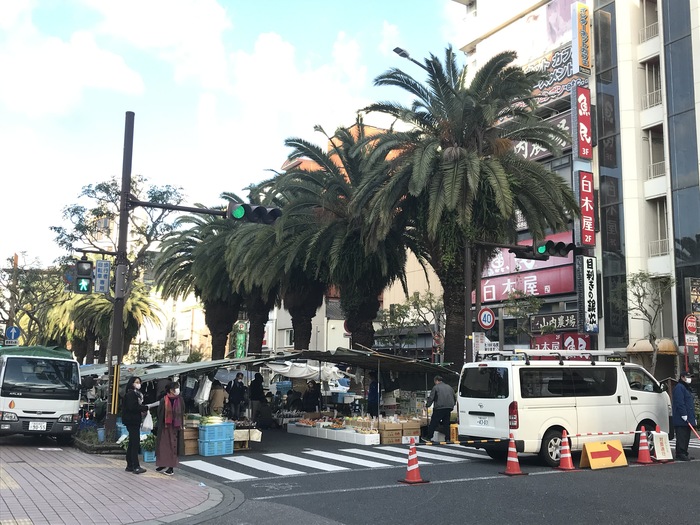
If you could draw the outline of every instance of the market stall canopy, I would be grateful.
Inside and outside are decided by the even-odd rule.
[[[677,355],[678,351],[678,347],[674,340],[665,338],[657,340],[657,345],[659,350],[659,354],[666,355]],[[630,344],[627,347],[627,353],[633,354],[634,353],[640,354],[653,352],[652,346],[647,339],[642,339]]]
[[[282,363],[278,362],[270,362],[265,365],[275,372],[289,378],[312,379],[316,380],[320,378],[323,381],[337,380],[346,375],[331,363],[325,362],[322,364],[319,377],[319,366],[306,362],[296,362],[286,361]]]
[[[432,378],[436,375],[441,375],[447,383],[454,385],[457,381],[459,373],[445,367],[411,358],[387,354],[373,350],[358,350],[339,347],[333,352],[327,352],[304,350],[295,357],[299,359],[305,359],[346,365],[367,370],[379,370],[383,373],[388,372],[395,372],[399,374],[395,387],[408,390],[420,390],[432,388]]]
[[[7,355],[32,356],[35,357],[46,357],[66,359],[73,359],[73,355],[69,350],[57,347],[33,346],[11,346],[0,348],[0,356]]]
[[[237,359],[225,359],[210,361],[202,361],[194,363],[153,363],[121,365],[120,383],[126,383],[130,377],[135,375],[141,377],[143,382],[167,378],[173,376],[180,376],[191,372],[204,373],[213,372],[222,368],[229,368],[254,365],[267,362],[273,360],[295,356],[297,354],[285,354],[281,356],[250,357]],[[84,365],[80,367],[81,377],[93,375],[101,376],[108,373],[107,367],[103,365]]]

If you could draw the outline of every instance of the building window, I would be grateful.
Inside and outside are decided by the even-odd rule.
[[[284,337],[284,346],[287,347],[293,347],[294,345],[294,330],[292,329],[287,329],[289,330],[285,330]]]

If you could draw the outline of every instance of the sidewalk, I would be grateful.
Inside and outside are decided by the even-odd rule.
[[[125,471],[125,460],[121,457],[86,454],[71,447],[59,448],[50,440],[33,441],[30,437],[2,438],[0,445],[0,525],[115,524],[158,524],[181,520],[212,509],[222,501],[223,495],[219,490],[203,485],[176,470],[176,475],[171,477],[155,472],[155,463],[141,463],[149,471],[139,476]]]

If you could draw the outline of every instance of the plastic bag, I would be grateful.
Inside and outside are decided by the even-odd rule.
[[[141,430],[150,432],[153,428],[153,420],[151,415],[150,412],[147,412],[141,426]]]

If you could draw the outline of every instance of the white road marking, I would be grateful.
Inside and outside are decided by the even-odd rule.
[[[464,459],[453,457],[446,455],[438,454],[434,453],[424,452],[422,446],[417,452],[419,458],[423,457],[429,459],[438,460],[448,462],[460,462],[465,461]],[[388,451],[408,453],[408,448],[404,449],[399,447],[383,446],[379,447],[379,449]]]
[[[305,472],[279,466],[252,458],[246,457],[226,457],[225,459],[244,466],[255,469],[283,476],[292,475],[305,474]]]
[[[389,465],[382,463],[346,456],[325,451],[315,450],[308,450],[303,453],[316,456],[341,462],[350,463],[356,465],[373,468],[374,467],[388,467]]]
[[[229,480],[236,481],[248,479],[257,479],[257,477],[239,473],[229,469],[200,460],[193,460],[191,461],[185,461],[179,462],[183,465],[221,477]]]
[[[384,454],[370,450],[362,449],[352,448],[350,449],[341,449],[342,452],[345,452],[362,455],[369,457],[373,457],[385,461],[389,461],[403,464],[407,464],[406,452],[404,451],[404,457],[400,458],[395,456],[391,456],[388,454]],[[426,462],[419,459],[419,465],[428,465],[432,463]]]
[[[332,471],[349,470],[348,468],[319,462],[301,457],[298,457],[283,453],[270,453],[265,455],[265,456],[299,465],[326,471]]]

